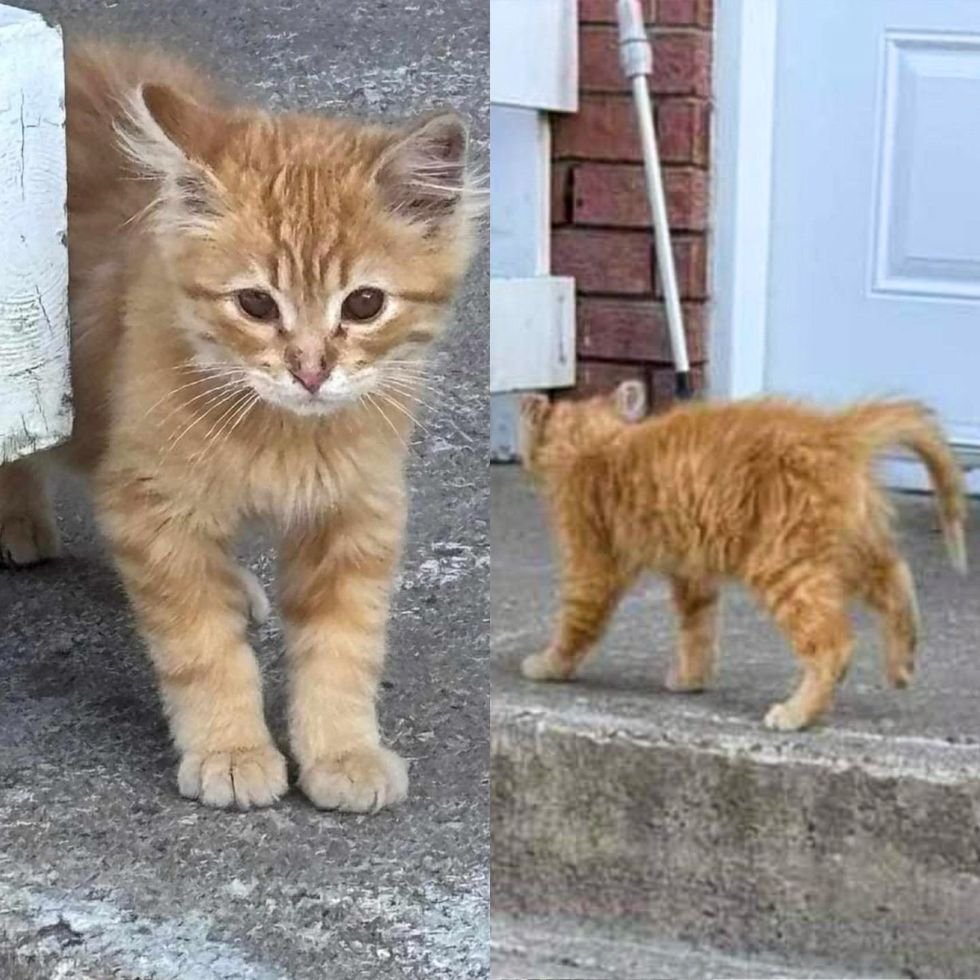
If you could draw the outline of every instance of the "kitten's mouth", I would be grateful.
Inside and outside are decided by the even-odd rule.
[[[266,403],[290,413],[304,416],[332,414],[352,405],[358,400],[361,393],[347,386],[341,391],[325,383],[316,390],[312,390],[291,378],[288,384],[260,376],[253,376],[250,380],[251,387]]]
[[[338,411],[347,406],[351,405],[356,399],[352,396],[340,396],[321,393],[313,393],[297,390],[269,400],[280,407],[298,414],[308,415],[313,414],[327,415]]]

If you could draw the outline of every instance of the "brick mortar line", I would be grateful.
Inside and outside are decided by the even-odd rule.
[[[552,163],[583,164],[590,164],[600,166],[616,166],[643,167],[643,160],[632,160],[574,156],[554,156],[550,158]],[[708,164],[701,165],[691,161],[675,161],[662,159],[661,164],[664,172],[691,171],[701,173],[707,173],[711,170]]]
[[[586,223],[570,221],[564,223],[551,225],[552,229],[579,229],[585,231],[608,232],[627,232],[640,234],[652,234],[652,227],[645,226]],[[688,228],[676,225],[671,230],[672,240],[679,236],[681,242],[705,239],[709,229]]]
[[[690,36],[713,36],[714,32],[713,27],[693,24],[659,24],[655,22],[646,22],[647,33],[653,37]],[[617,23],[613,21],[580,21],[578,23],[579,28],[600,28],[610,31],[617,29]]]

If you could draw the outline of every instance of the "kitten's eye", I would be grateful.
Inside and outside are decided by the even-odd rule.
[[[271,321],[279,318],[279,308],[272,296],[266,292],[254,289],[244,289],[236,292],[236,300],[240,309],[251,318],[262,321]]]
[[[342,306],[341,315],[344,320],[364,322],[371,320],[377,317],[383,308],[386,296],[382,290],[370,287],[364,287],[351,292],[345,299]]]

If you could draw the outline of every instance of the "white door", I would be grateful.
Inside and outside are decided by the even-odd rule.
[[[723,189],[730,237],[722,249],[722,287],[729,288],[739,234],[762,250],[764,322],[747,326],[728,297],[734,325],[727,351],[733,394],[745,394],[754,369],[759,389],[804,395],[830,404],[867,396],[899,394],[922,398],[938,411],[952,440],[963,447],[980,447],[980,1],[967,0],[741,0],[741,22],[727,21],[728,38],[721,36],[723,83],[742,90],[720,94],[728,116],[720,122],[728,163],[742,162],[741,188]],[[746,156],[768,153],[768,189],[752,186],[751,169],[759,167]],[[770,131],[753,145],[737,147],[741,129],[757,127],[761,117]],[[741,341],[755,364],[732,371]],[[754,199],[767,209],[766,228],[749,211]],[[731,64],[749,56],[756,61],[733,72]],[[736,291],[758,274],[747,271]]]

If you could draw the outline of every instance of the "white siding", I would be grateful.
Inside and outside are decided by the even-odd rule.
[[[490,0],[491,60],[491,103],[498,104],[570,112],[577,110],[578,94],[577,0]]]

